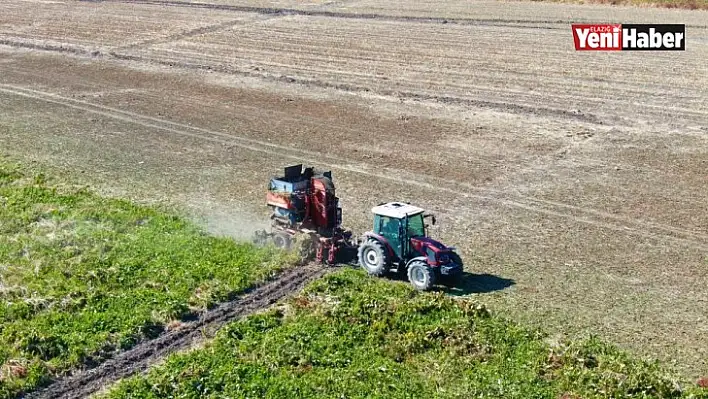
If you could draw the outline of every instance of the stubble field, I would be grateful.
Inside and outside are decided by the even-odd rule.
[[[266,180],[287,164],[302,162],[333,170],[347,225],[359,233],[369,226],[369,207],[386,200],[407,200],[435,211],[441,224],[433,233],[461,249],[472,274],[460,293],[474,295],[519,319],[570,335],[596,333],[638,353],[667,360],[691,377],[708,373],[708,261],[708,63],[708,12],[549,4],[478,2],[375,4],[371,1],[301,2],[216,1],[196,3],[172,1],[53,2],[10,0],[0,3],[0,151],[75,175],[113,194],[183,206],[215,232],[242,236],[264,219],[263,190]],[[588,21],[687,23],[686,53],[575,54],[569,24]]]

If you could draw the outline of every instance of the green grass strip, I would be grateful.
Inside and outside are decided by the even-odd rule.
[[[11,397],[24,390],[31,390],[70,369],[97,362],[116,351],[131,347],[141,340],[156,336],[168,326],[225,300],[231,299],[257,281],[266,279],[287,264],[286,256],[269,249],[258,249],[248,244],[239,244],[230,239],[210,236],[184,219],[154,208],[136,205],[128,201],[103,198],[89,191],[46,181],[44,175],[33,175],[0,159],[0,398]]]
[[[205,348],[171,356],[165,364],[152,370],[149,374],[124,381],[106,395],[110,398],[520,398],[708,398],[708,391],[697,387],[683,388],[657,364],[637,360],[595,338],[569,343],[551,343],[545,335],[492,314],[484,307],[468,299],[455,299],[440,293],[418,293],[406,285],[370,278],[358,271],[344,270],[313,283],[301,294],[284,305],[230,324]]]

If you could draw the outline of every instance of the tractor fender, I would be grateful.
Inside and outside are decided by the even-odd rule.
[[[367,239],[374,239],[382,243],[387,250],[389,256],[390,256],[395,259],[395,254],[392,247],[386,238],[382,236],[372,232],[367,232],[365,233],[364,234],[364,238]]]
[[[416,261],[421,261],[424,263],[429,264],[428,260],[426,256],[418,256],[420,257],[415,257],[411,259],[406,262],[406,269],[412,263]]]
[[[419,257],[425,258],[425,261],[429,266],[434,267],[439,266],[436,256],[442,250],[438,247],[437,247],[429,242],[420,240],[421,241],[417,241],[417,247],[414,242],[414,247],[418,253],[423,254]]]

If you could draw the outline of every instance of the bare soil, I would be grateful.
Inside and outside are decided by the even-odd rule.
[[[477,295],[513,317],[570,335],[596,333],[640,354],[665,359],[691,377],[708,373],[708,261],[708,63],[708,12],[534,3],[406,1],[385,3],[372,1],[300,2],[219,1],[209,2],[146,1],[56,2],[10,0],[0,3],[0,151],[58,169],[116,195],[182,205],[216,232],[242,231],[237,221],[264,222],[264,182],[284,166],[302,161],[333,170],[347,225],[360,233],[370,225],[370,207],[385,200],[407,200],[435,211],[441,224],[432,233],[461,249],[470,272],[512,280],[515,284],[502,291]],[[679,53],[575,53],[569,23],[597,21],[687,23],[687,51]]]

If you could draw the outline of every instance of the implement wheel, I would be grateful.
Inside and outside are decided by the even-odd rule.
[[[290,249],[291,243],[291,238],[289,234],[282,232],[278,232],[280,233],[275,233],[272,238],[273,242],[273,243],[276,247],[281,249],[286,250]]]
[[[436,279],[436,275],[433,269],[424,262],[419,260],[415,260],[408,267],[408,279],[415,289],[423,291],[429,290],[434,286]]]
[[[268,243],[269,235],[265,230],[261,229],[262,230],[257,230],[254,234],[252,241],[256,246],[264,246]]]
[[[358,252],[358,256],[359,264],[366,270],[369,275],[378,276],[382,276],[388,272],[389,268],[389,259],[385,248],[381,243],[370,238],[360,245]]]

